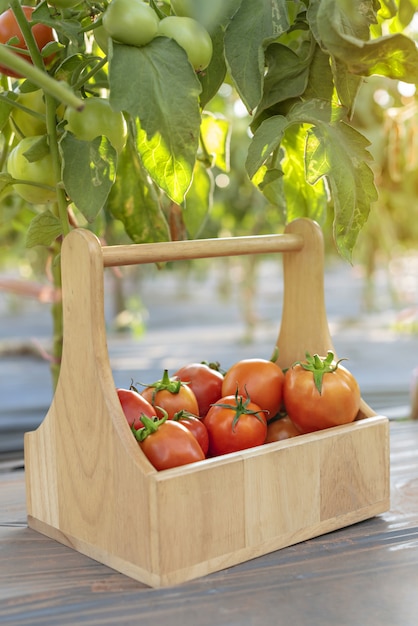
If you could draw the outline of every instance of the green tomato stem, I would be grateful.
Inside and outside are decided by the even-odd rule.
[[[10,50],[5,44],[0,44],[0,62],[4,65],[24,76],[47,93],[53,96],[59,101],[66,105],[81,111],[84,107],[84,102],[73,93],[66,84],[60,82],[55,80],[45,71],[29,63]]]

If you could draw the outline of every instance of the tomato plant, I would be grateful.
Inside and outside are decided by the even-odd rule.
[[[278,419],[274,419],[269,422],[267,428],[267,434],[265,442],[266,443],[285,440],[302,434],[296,426],[287,415],[278,417]]]
[[[43,91],[38,89],[33,91],[20,93],[17,98],[17,103],[29,110],[27,111],[18,107],[14,108],[11,114],[11,119],[17,131],[22,137],[29,136],[43,135],[46,134],[46,109]]]
[[[135,389],[131,388],[127,389],[123,388],[117,388],[117,394],[124,413],[130,427],[134,427],[136,429],[142,428],[143,424],[141,421],[141,416],[145,415],[146,417],[151,418],[157,417],[155,408],[140,394]]]
[[[29,203],[38,204],[50,203],[56,200],[56,193],[54,187],[55,183],[53,173],[53,167],[52,158],[47,145],[45,136],[34,136],[24,138],[15,146],[8,157],[7,166],[8,173],[16,180],[24,181],[31,184],[14,184],[14,189],[17,194]]]
[[[282,369],[275,362],[262,359],[245,359],[237,362],[228,369],[225,375],[222,388],[222,395],[228,395],[233,394],[237,391],[239,395],[248,396],[255,403],[268,413],[266,415],[268,420],[273,418],[280,410],[282,402],[282,395],[284,376]]]
[[[255,446],[262,445],[265,441],[267,430],[267,421],[263,410],[256,404],[236,394],[223,397],[214,405],[210,409],[203,421],[208,431],[209,437],[209,456],[215,456],[246,449]]]
[[[218,370],[205,363],[191,363],[182,367],[174,373],[174,377],[186,383],[194,393],[198,403],[200,417],[205,417],[211,405],[220,399],[222,395],[223,374]]]
[[[113,111],[108,100],[96,97],[85,99],[83,111],[77,111],[72,107],[68,107],[65,111],[64,118],[67,122],[66,129],[75,135],[79,140],[92,141],[95,137],[103,135],[107,137],[117,152],[121,152],[127,140],[127,126],[122,112]]]
[[[154,383],[146,387],[141,393],[156,409],[159,416],[163,416],[165,411],[171,420],[176,413],[182,410],[194,415],[199,415],[199,410],[197,400],[192,390],[180,380],[176,380],[169,377],[167,369],[165,370],[162,378]]]
[[[28,49],[20,28],[12,9],[9,8],[0,15],[0,44],[9,44],[15,48],[27,51]],[[42,23],[38,23],[32,26],[32,32],[40,52],[49,43],[55,41],[53,30],[48,26]],[[3,65],[0,65],[0,73],[13,77],[20,77],[22,75]],[[34,7],[26,6],[21,7],[28,21],[34,12]],[[32,63],[31,57],[23,53],[19,55],[30,63]],[[45,62],[49,63],[53,57],[46,58]]]
[[[112,0],[103,15],[103,26],[107,32],[115,41],[126,44],[136,46],[142,46],[147,44],[157,35],[159,20],[157,15],[151,7],[141,0]]]
[[[357,416],[360,406],[361,396],[359,386],[355,378],[339,361],[335,362],[333,353],[329,351],[326,357],[306,355],[306,361],[296,363],[286,371],[283,390],[285,408],[290,418],[301,432],[310,432],[352,422]]]
[[[134,434],[137,439],[142,450],[148,459],[157,470],[162,470],[184,465],[202,460],[204,460],[205,456],[195,436],[185,426],[178,422],[173,420],[168,420],[166,416],[156,422],[144,416],[143,420],[145,427],[138,430],[133,430]]]
[[[159,21],[158,34],[164,36],[174,39],[185,51],[193,68],[197,71],[201,71],[208,67],[211,60],[213,52],[213,47],[211,37],[204,27],[198,22],[192,18],[188,17],[172,16],[168,16]]]
[[[203,452],[206,456],[209,446],[209,437],[207,429],[203,421],[199,418],[184,411],[180,411],[173,416],[173,420],[177,421],[186,427],[195,436],[201,447]]]

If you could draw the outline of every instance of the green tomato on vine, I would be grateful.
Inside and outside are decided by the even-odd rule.
[[[213,47],[211,37],[205,28],[193,18],[176,16],[168,16],[160,21],[157,34],[174,39],[185,51],[195,71],[201,71],[208,67],[211,60],[213,52]]]
[[[16,102],[40,116],[34,115],[18,107],[14,108],[11,114],[11,119],[16,130],[22,137],[41,135],[46,134],[46,119],[45,121],[46,108],[43,91],[41,90],[36,90],[29,92],[19,93]]]
[[[103,15],[103,26],[110,37],[117,42],[129,45],[138,46],[142,46],[148,44],[157,35],[159,19],[154,10],[147,4],[141,0],[112,0]]]
[[[9,155],[7,163],[7,172],[15,179],[25,181],[35,184],[14,184],[14,190],[19,196],[31,204],[44,204],[54,202],[56,199],[55,184],[53,172],[53,163],[51,155],[49,151],[41,150],[40,156],[35,160],[31,160],[35,155],[29,156],[31,150],[36,151],[38,147],[35,145],[42,142],[42,136],[33,136],[23,138],[13,149]],[[36,184],[48,186],[50,189],[38,186]]]
[[[64,118],[67,122],[65,129],[74,134],[77,139],[87,141],[91,141],[97,137],[103,135],[107,137],[119,155],[126,144],[127,136],[127,125],[122,113],[113,110],[106,99],[91,97],[84,100],[84,107],[82,111],[78,111],[72,107],[68,107],[65,111]]]

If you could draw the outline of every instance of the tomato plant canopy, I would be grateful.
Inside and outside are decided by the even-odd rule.
[[[340,254],[349,259],[377,194],[367,138],[351,123],[358,93],[367,77],[377,75],[414,84],[418,83],[418,53],[414,40],[403,31],[413,19],[418,0],[211,0],[156,0],[128,2],[124,0],[30,2],[34,9],[27,21],[20,0],[0,1],[0,13],[13,12],[27,43],[23,78],[3,78],[0,102],[0,126],[5,137],[3,162],[7,164],[7,150],[22,140],[12,121],[22,103],[17,94],[39,88],[45,92],[45,125],[54,165],[52,187],[57,188],[57,207],[38,212],[30,229],[29,242],[49,246],[57,233],[65,234],[79,217],[100,231],[102,214],[121,221],[130,240],[138,242],[176,238],[178,231],[173,227],[172,210],[180,207],[181,236],[199,231],[198,221],[208,213],[214,192],[213,171],[229,173],[230,123],[218,103],[227,85],[246,109],[247,139],[244,164],[246,175],[269,207],[275,208],[277,225],[305,215],[327,225],[331,216],[333,236]],[[114,113],[124,115],[128,137],[115,151],[107,126],[97,127],[97,136],[84,139],[73,135],[58,107],[69,104],[70,93],[82,102],[87,98],[105,98]],[[0,64],[10,68],[9,77],[23,74],[9,55],[16,40],[5,33],[0,49]],[[167,19],[193,25],[193,37],[175,37],[176,33],[159,33],[157,26]],[[54,30],[55,41],[38,47],[32,34],[34,24]],[[14,188],[13,177],[2,174],[1,186],[10,193]],[[201,56],[201,45],[206,45],[203,64],[190,61]],[[127,6],[132,29],[125,29]],[[205,33],[200,42],[198,32]]]

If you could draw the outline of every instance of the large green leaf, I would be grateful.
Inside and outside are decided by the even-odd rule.
[[[199,97],[201,86],[184,50],[174,41],[165,37],[157,37],[149,45],[141,47],[114,44],[109,66],[110,102],[114,109],[127,112],[138,121],[138,149],[145,167],[153,179],[168,195],[174,202],[181,204],[191,182],[199,139],[200,119]]]
[[[64,186],[69,196],[88,222],[93,222],[105,203],[116,176],[117,154],[109,140],[104,136],[95,138],[92,142],[78,140],[70,133],[65,133],[60,142],[60,148],[63,162],[62,171]]]
[[[349,259],[358,234],[368,217],[370,204],[377,196],[373,180],[373,173],[368,164],[371,159],[368,149],[369,143],[367,139],[343,121],[343,109],[331,106],[328,102],[313,100],[293,107],[288,116],[274,116],[264,121],[256,131],[249,149],[246,166],[249,176],[262,188],[275,182],[275,191],[283,191],[286,197],[288,218],[306,215],[319,221],[326,208],[324,188],[320,186],[315,189],[304,189],[308,185],[317,185],[326,178],[331,189],[334,206],[334,237],[340,253]],[[279,196],[276,201],[279,206],[284,202]],[[280,166],[285,177],[279,181],[281,175]],[[275,166],[269,171],[271,162]],[[278,167],[279,156],[282,161]]]
[[[153,183],[148,176],[134,147],[128,144],[119,158],[116,181],[109,195],[107,207],[113,217],[122,221],[126,232],[134,243],[144,243],[160,241],[168,241],[170,237],[168,226],[160,205],[158,197]]]
[[[358,235],[368,218],[370,203],[377,200],[377,194],[374,184],[374,175],[367,163],[371,158],[367,150],[369,143],[364,136],[342,121],[334,126],[319,125],[310,129],[307,142],[306,157],[307,176],[308,182],[314,183],[325,175],[330,186],[334,204],[334,234],[337,245],[341,254],[350,260],[350,256]]]
[[[241,5],[227,26],[225,37],[225,56],[234,82],[241,98],[248,110],[252,112],[259,103],[263,93],[264,63],[264,50],[267,45],[286,31],[289,26],[289,21],[286,0],[242,0]]]
[[[377,21],[377,11],[380,5],[374,0],[311,0],[308,12],[310,26],[321,47],[333,57],[341,61],[351,73],[366,76],[378,74],[391,78],[413,83],[418,82],[418,53],[417,48],[413,40],[400,33],[370,39],[370,25]]]

